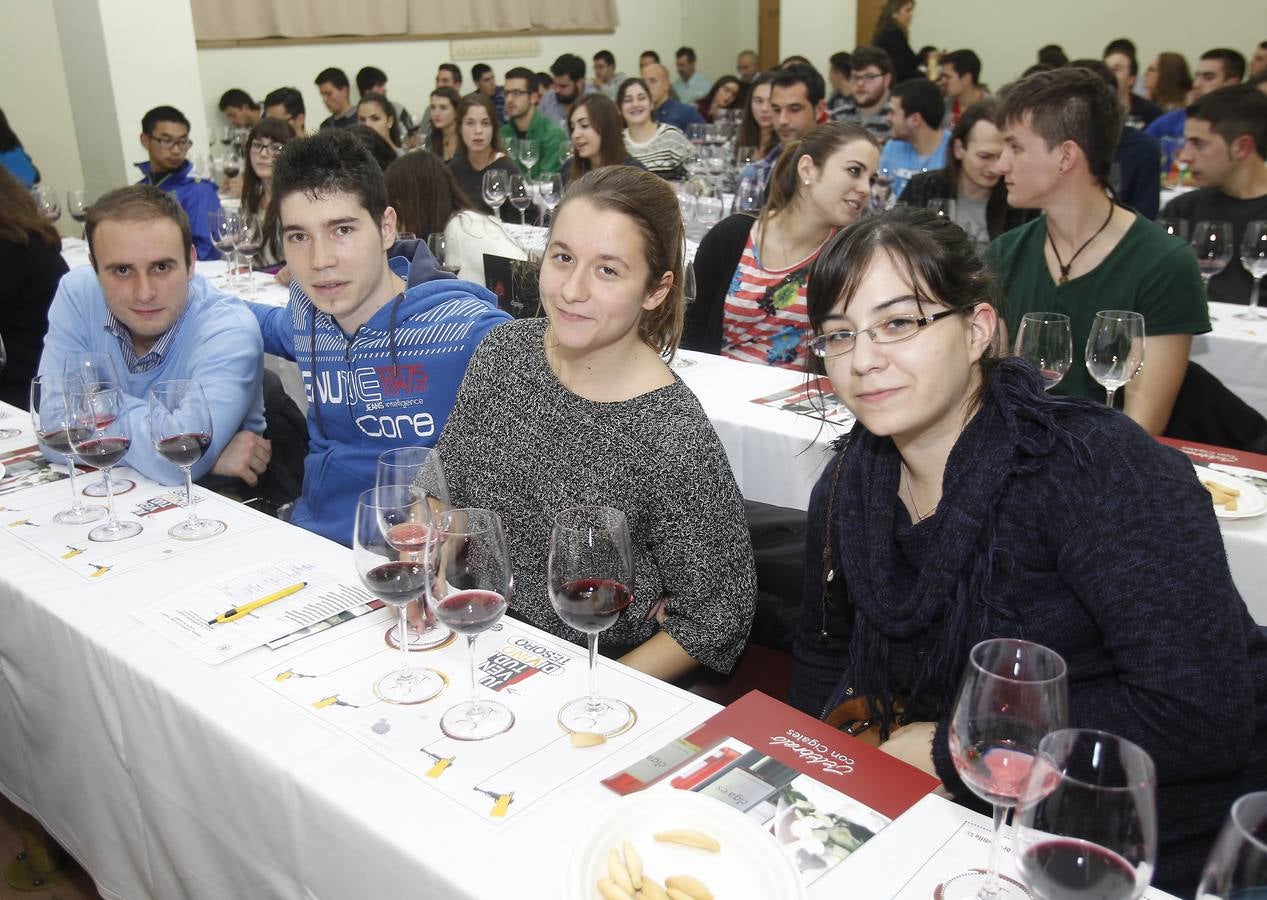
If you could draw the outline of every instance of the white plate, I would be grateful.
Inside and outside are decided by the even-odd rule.
[[[4,463],[0,463],[0,480],[3,480],[5,473],[5,468],[3,464]]]
[[[562,896],[567,900],[591,900],[600,896],[595,885],[607,872],[607,852],[630,840],[644,862],[644,871],[663,886],[666,878],[673,875],[692,875],[702,881],[716,897],[726,900],[804,900],[806,893],[798,872],[772,835],[751,820],[717,800],[684,790],[658,789],[621,798],[582,832],[584,836],[576,845],[564,873]],[[717,839],[723,849],[717,853],[653,840],[653,833],[680,828],[695,828]]]
[[[1261,515],[1267,512],[1267,498],[1258,488],[1246,481],[1226,473],[1201,466],[1194,466],[1199,481],[1210,481],[1223,487],[1234,489],[1241,493],[1237,498],[1237,509],[1229,512],[1224,506],[1213,506],[1217,518],[1232,519],[1248,518]]]

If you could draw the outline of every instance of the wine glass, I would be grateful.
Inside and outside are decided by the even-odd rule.
[[[238,148],[235,144],[231,149],[223,158],[222,163],[222,168],[226,178],[230,179],[235,178],[241,173],[242,167],[242,158]]]
[[[429,235],[427,239],[427,245],[437,264],[441,270],[455,274],[459,274],[460,266],[456,264],[450,251],[447,236],[442,232],[437,232]]]
[[[113,360],[107,353],[87,351],[68,359],[65,363],[63,373],[63,389],[67,391],[81,382],[91,390],[101,390],[120,387],[120,380]],[[84,497],[103,498],[107,496],[107,486],[104,478],[86,486],[83,490]],[[126,478],[118,478],[113,481],[113,490],[118,493],[125,493],[135,488],[135,482]]]
[[[451,505],[439,455],[434,449],[420,446],[406,446],[383,451],[376,464],[375,487],[405,486],[420,490],[431,521]],[[420,603],[421,628],[411,627],[408,632],[408,646],[411,651],[423,651],[447,646],[454,638],[453,632],[438,622],[425,603]],[[418,554],[425,551],[431,525],[420,522],[388,523],[383,521],[382,526],[389,542],[398,552]],[[385,638],[391,646],[399,646],[399,625],[394,625]]]
[[[61,217],[61,209],[56,189],[46,186],[37,186],[31,189],[32,196],[36,204],[37,209],[42,217],[50,223],[55,223]]]
[[[520,140],[519,145],[519,161],[525,169],[525,174],[529,174],[535,165],[539,158],[539,147],[537,141],[525,138]]]
[[[688,189],[684,189],[676,193],[680,208],[684,225],[688,226],[694,219],[697,206],[697,196]]]
[[[1070,317],[1059,313],[1031,312],[1024,315],[1017,334],[1014,351],[1016,355],[1029,361],[1038,369],[1043,378],[1045,390],[1049,390],[1059,383],[1072,365],[1072,341]]]
[[[1267,896],[1267,848],[1267,791],[1245,794],[1233,803],[1227,820],[1206,863],[1196,894],[1197,900],[1229,900]]]
[[[86,220],[90,204],[85,190],[81,189],[67,191],[67,200],[66,209],[73,220],[82,226]]]
[[[1190,241],[1191,224],[1187,219],[1177,218],[1160,218],[1155,221],[1166,233],[1179,238],[1186,243]]]
[[[926,205],[926,208],[940,218],[946,218],[953,221],[955,214],[955,201],[950,198],[935,198],[929,200]]]
[[[6,440],[17,437],[22,433],[19,429],[4,428],[0,427],[0,440]],[[0,372],[2,372],[7,362],[7,355],[2,337],[0,337]],[[4,418],[7,414],[0,410],[0,418]]]
[[[234,258],[235,245],[238,232],[238,210],[218,208],[208,212],[210,237],[215,247],[224,255],[226,262],[226,270],[223,284],[232,287],[235,281],[236,269]]]
[[[737,186],[735,202],[736,212],[759,213],[762,207],[762,193],[759,181],[755,178],[742,178]]]
[[[520,149],[522,139],[511,137],[505,140],[505,151],[508,158],[512,161],[518,163],[519,159]]]
[[[222,145],[227,148],[231,146],[235,143],[235,128],[232,124],[221,126],[219,130],[219,138]]]
[[[1260,308],[1259,303],[1261,285],[1263,277],[1267,275],[1267,220],[1253,220],[1248,223],[1242,240],[1240,261],[1254,281],[1248,310],[1237,314],[1237,318],[1256,319],[1267,318]]]
[[[744,145],[736,148],[734,160],[737,168],[741,169],[746,166],[751,164],[756,160],[757,147]]]
[[[471,678],[471,698],[446,710],[439,725],[445,735],[458,740],[483,740],[509,730],[516,721],[513,712],[501,702],[480,698],[476,662],[475,643],[480,634],[492,627],[506,612],[511,585],[509,556],[501,520],[497,513],[484,509],[457,509],[444,512],[436,520],[432,533],[431,551],[437,558],[435,579],[429,581],[428,597],[439,621],[467,638]]]
[[[562,175],[556,173],[541,179],[539,191],[541,201],[546,210],[545,221],[549,220],[551,214],[561,201],[563,193]]]
[[[944,884],[943,899],[1030,900],[1014,886],[997,875],[1003,821],[1023,790],[1036,751],[1044,735],[1067,724],[1066,664],[1053,650],[1030,642],[1007,638],[982,641],[971,650],[949,727],[949,748],[955,770],[972,792],[993,805],[993,835],[987,868],[956,875]]]
[[[1233,258],[1235,254],[1232,226],[1228,223],[1219,221],[1203,221],[1197,223],[1192,235],[1191,244],[1196,255],[1209,300],[1209,284],[1212,277],[1222,271]]]
[[[261,249],[263,242],[263,231],[259,216],[252,214],[239,214],[237,220],[237,229],[234,236],[234,250],[245,259],[245,264],[247,271],[247,284],[245,290],[246,294],[254,295],[257,291],[253,276],[252,259]]]
[[[492,208],[495,217],[500,217],[500,209],[507,199],[508,187],[506,173],[500,169],[490,168],[484,172],[482,182],[482,192],[485,202]]]
[[[1042,738],[1014,817],[1016,865],[1034,894],[1042,900],[1135,900],[1147,889],[1156,861],[1158,841],[1156,802],[1156,771],[1151,757],[1135,743],[1102,731],[1063,728]]]
[[[407,609],[410,603],[423,599],[430,571],[425,540],[422,552],[398,551],[389,538],[393,530],[405,525],[425,530],[430,528],[431,519],[423,494],[412,486],[396,485],[371,488],[359,494],[355,515],[353,551],[356,570],[363,584],[372,594],[398,610],[400,633],[409,633]],[[435,669],[411,666],[408,643],[399,642],[401,667],[382,676],[374,683],[374,691],[379,698],[389,703],[407,705],[422,703],[440,694],[447,685],[447,678]]]
[[[1113,408],[1115,392],[1134,378],[1141,369],[1145,351],[1145,318],[1137,312],[1115,310],[1098,311],[1087,340],[1085,355],[1086,368],[1093,378],[1106,389],[1106,405]]]
[[[710,196],[699,196],[696,201],[696,218],[701,224],[705,233],[721,220],[723,212],[723,202],[720,197]]]
[[[130,448],[131,438],[125,396],[119,387],[97,388],[81,380],[67,384],[67,415],[71,423],[70,440],[75,456],[83,462],[101,470],[106,492],[108,516],[106,522],[89,532],[89,540],[101,542],[114,542],[134,537],[144,529],[138,522],[121,522],[116,514],[111,476],[111,469],[125,457]]]
[[[63,524],[85,524],[99,520],[106,515],[106,510],[98,506],[85,506],[76,487],[76,469],[72,436],[74,425],[68,418],[66,396],[63,379],[55,374],[44,374],[32,379],[30,394],[30,411],[36,437],[39,442],[63,456],[68,473],[72,499],[71,508],[54,514],[53,521]]]
[[[176,539],[188,541],[205,539],[222,533],[227,527],[223,521],[199,518],[196,513],[192,493],[192,468],[204,455],[212,440],[213,423],[205,393],[198,382],[187,380],[160,381],[149,389],[148,397],[150,437],[159,455],[184,471],[186,520],[170,528],[167,533]]]
[[[512,206],[520,212],[521,226],[526,225],[525,216],[526,210],[532,201],[528,183],[523,175],[518,173],[509,175],[507,193]]]
[[[892,187],[894,180],[892,171],[886,167],[881,167],[878,172],[871,188],[871,209],[882,210],[890,208],[894,203],[896,199],[893,195]]]
[[[566,703],[558,713],[558,723],[569,732],[591,732],[610,737],[629,729],[637,718],[633,708],[622,701],[599,696],[597,682],[597,653],[599,633],[615,624],[621,613],[633,601],[633,552],[627,522],[624,513],[607,507],[580,506],[565,510],[557,515],[551,532],[548,559],[548,590],[553,607],[564,623],[586,634],[589,653],[589,695]]]
[[[560,143],[558,151],[558,160],[561,167],[566,167],[570,162],[572,155],[572,146],[571,141],[566,139]]]

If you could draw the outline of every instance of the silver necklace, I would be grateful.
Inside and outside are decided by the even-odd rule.
[[[909,472],[904,462],[901,465],[901,471],[903,479],[905,483],[912,510],[916,513],[917,522],[921,523],[925,520],[926,515],[920,512],[915,500]],[[928,515],[930,515],[935,511],[936,507],[935,505]]]

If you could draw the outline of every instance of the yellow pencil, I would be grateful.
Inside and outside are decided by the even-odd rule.
[[[282,589],[276,592],[238,607],[231,608],[208,622],[209,625],[234,621],[265,605],[292,595],[304,589],[309,583],[301,582]]]

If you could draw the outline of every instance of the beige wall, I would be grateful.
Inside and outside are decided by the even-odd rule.
[[[782,0],[780,7],[780,59],[795,54],[805,56],[821,72],[826,80],[830,55],[841,50],[852,50],[856,45],[856,2],[849,0],[828,4],[820,0]],[[925,3],[948,3],[952,0],[924,0]],[[830,83],[826,87],[830,94]]]

